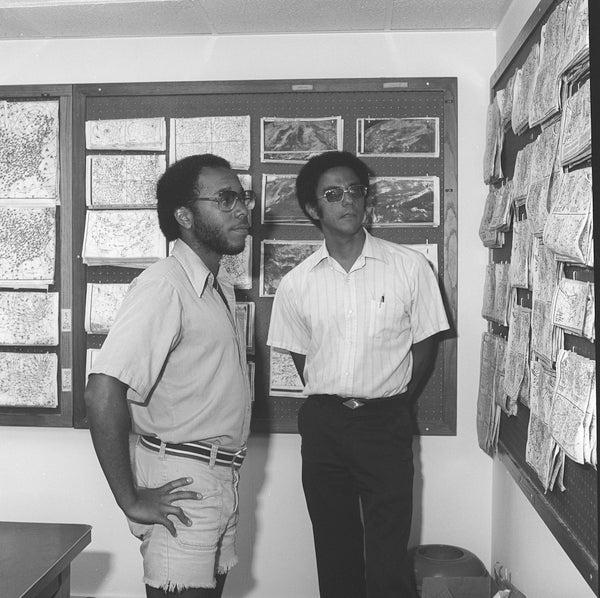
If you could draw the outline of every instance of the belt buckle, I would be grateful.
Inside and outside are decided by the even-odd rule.
[[[344,406],[349,408],[353,410],[361,407],[364,406],[364,402],[355,398],[352,398],[342,403]]]

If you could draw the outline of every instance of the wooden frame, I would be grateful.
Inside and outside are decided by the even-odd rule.
[[[417,99],[428,94],[439,94],[441,113],[439,166],[443,187],[440,194],[443,202],[442,225],[438,228],[442,269],[440,279],[453,332],[457,324],[457,111],[456,107],[457,85],[455,79],[400,78],[396,79],[336,79],[271,81],[191,82],[79,85],[73,87],[73,156],[74,172],[78,173],[73,182],[74,197],[83,197],[85,158],[84,128],[86,119],[102,118],[160,116],[167,118],[213,115],[203,111],[206,99],[220,97],[218,114],[247,114],[242,107],[239,112],[226,112],[239,96],[250,99],[257,96],[266,103],[274,98],[285,97],[288,105],[301,104],[314,107],[316,99],[347,96],[378,98],[380,93],[399,98],[412,94]],[[254,407],[253,426],[254,431],[296,432],[296,415],[302,400],[265,396],[263,377],[269,372],[264,343],[270,305],[267,299],[258,297],[258,263],[261,240],[273,237],[273,230],[261,224],[255,213],[253,225],[253,290],[236,290],[239,301],[254,301],[256,305],[256,328],[258,345],[252,358],[256,364],[257,393]],[[419,417],[419,432],[424,434],[452,435],[456,433],[456,343],[455,332],[444,335],[437,363],[437,397],[432,410]],[[99,346],[102,338],[87,338],[78,332],[74,340],[74,384],[77,389],[77,398],[74,405],[75,427],[87,427],[84,405],[80,399],[84,382],[85,348]],[[84,300],[82,294],[90,277],[77,257],[74,261],[74,325],[79,332]],[[254,187],[260,188],[261,173],[290,171],[288,164],[261,164],[255,148],[259,133],[253,129],[251,174],[254,178]],[[296,235],[309,240],[318,238],[318,231],[310,226],[293,228],[282,224],[276,232],[283,241]],[[261,116],[331,116],[331,108],[324,108],[317,114],[312,111],[281,114],[271,114],[268,105],[252,115],[253,127],[258,126]],[[79,204],[74,207],[74,248],[81,243],[81,226],[84,216],[83,208]],[[432,231],[425,227],[413,237],[415,242],[431,240]],[[120,280],[136,274],[122,270],[118,273]],[[354,152],[354,142],[344,140],[344,148]],[[370,104],[365,104],[364,117],[375,110]],[[91,275],[103,277],[107,272]]]
[[[534,508],[592,589],[598,593],[597,527],[592,520],[597,514],[597,472],[589,466],[583,466],[567,459],[565,477],[566,492],[562,496],[559,490],[545,493],[534,472],[525,461],[525,451],[529,414],[526,408],[520,406],[516,417],[502,417],[498,450],[498,456]],[[510,75],[525,59],[532,45],[539,41],[541,28],[558,2],[554,0],[541,0],[515,41],[490,78],[490,97],[492,101],[497,89],[501,89]],[[508,132],[505,139],[504,157],[506,164],[505,175],[512,176],[515,154],[534,139],[539,131],[539,126],[518,136]],[[565,346],[590,359],[595,359],[595,345],[582,338],[567,334],[565,338]],[[567,276],[594,282],[594,270],[568,266],[565,272]],[[510,246],[492,250],[494,262],[510,260]],[[531,292],[519,291],[518,296],[520,303],[527,306],[531,304]],[[507,330],[502,327],[492,326],[492,332],[505,335]],[[590,546],[590,534],[595,534],[595,551]],[[598,205],[598,189],[594,187],[594,206]],[[595,138],[594,152],[598,151],[598,139]],[[598,289],[596,284],[596,301],[598,306]],[[590,13],[594,3],[590,1]],[[526,208],[520,207],[520,215]],[[595,112],[591,118],[596,119]]]
[[[73,249],[71,241],[72,219],[72,195],[71,191],[72,171],[71,135],[72,131],[72,87],[68,85],[35,85],[37,86],[0,87],[0,99],[59,99],[59,148],[60,178],[59,191],[60,205],[57,209],[59,228],[57,235],[59,251],[56,266],[56,273],[60,272],[60,280],[58,285],[61,320],[60,320],[58,353],[59,359],[59,380],[57,380],[59,400],[57,408],[22,408],[0,407],[0,424],[19,426],[48,426],[67,427],[73,425],[73,412],[72,361],[73,351],[71,321],[73,292],[72,281],[72,261]]]
[[[457,83],[453,78],[400,78],[396,79],[335,79],[271,81],[193,82],[4,87],[0,89],[0,97],[21,98],[60,97],[60,197],[60,305],[62,317],[59,350],[61,372],[59,409],[52,413],[16,412],[0,411],[0,422],[18,425],[64,425],[87,426],[83,397],[86,349],[99,347],[103,337],[84,333],[85,290],[87,282],[128,282],[140,271],[130,268],[85,267],[81,259],[85,213],[86,120],[115,118],[114,105],[119,104],[117,117],[134,118],[145,116],[186,117],[207,115],[197,106],[209,97],[219,98],[219,110],[223,101],[235,102],[238,97],[282,100],[278,107],[253,114],[252,119],[258,124],[261,116],[332,116],[322,101],[335,99],[341,112],[346,109],[340,98],[360,100],[359,116],[370,117],[377,101],[383,97],[401,102],[409,98],[418,102],[425,98],[438,106],[440,157],[430,158],[426,166],[417,164],[420,159],[411,161],[412,175],[429,174],[430,167],[436,167],[441,181],[442,225],[434,228],[424,226],[407,234],[411,238],[397,242],[433,243],[439,247],[440,280],[452,330],[445,334],[440,346],[432,389],[425,388],[418,420],[420,434],[456,434],[457,225]],[[250,359],[256,363],[257,397],[253,427],[259,431],[296,432],[296,415],[302,400],[265,396],[263,379],[268,366],[264,346],[259,346]],[[273,231],[255,216],[254,228],[260,233],[253,240],[253,290],[237,289],[238,299],[256,302],[257,340],[264,344],[271,300],[258,298],[258,251],[262,240],[273,237]],[[278,223],[276,238],[318,240],[320,235],[314,227],[305,225],[299,228]],[[261,164],[255,170],[256,156],[254,148],[250,173],[257,188],[263,172],[280,172],[289,168],[287,164]],[[296,107],[297,114],[283,114],[289,105],[312,105],[312,112]],[[412,116],[431,115],[432,105],[425,105]],[[381,112],[383,118],[407,116],[406,112],[399,109],[389,114]],[[344,141],[344,148],[354,152],[355,141]],[[394,238],[394,232],[386,231],[379,236]],[[155,115],[157,98],[163,107]],[[349,116],[347,126],[354,128],[354,119]],[[393,170],[387,174],[405,174]]]

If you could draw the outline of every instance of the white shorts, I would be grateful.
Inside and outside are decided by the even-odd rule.
[[[197,500],[189,499],[174,502],[192,522],[191,526],[184,525],[177,517],[171,516],[178,534],[174,538],[162,524],[141,524],[128,520],[131,532],[142,541],[140,549],[144,564],[144,584],[171,592],[188,588],[213,588],[216,584],[216,575],[227,573],[238,561],[235,549],[235,539],[238,517],[238,495],[239,470],[233,467],[218,465],[211,467],[208,463],[192,458],[157,453],[142,446],[137,440],[132,464],[137,485],[141,487],[159,487],[173,480],[184,477],[191,477],[194,481],[180,490],[197,492],[203,497]]]

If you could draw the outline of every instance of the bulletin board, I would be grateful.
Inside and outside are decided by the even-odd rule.
[[[74,333],[73,344],[74,426],[87,427],[83,393],[86,377],[86,350],[101,347],[104,336],[84,332],[85,291],[88,283],[129,282],[140,270],[109,266],[92,266],[83,264],[80,253],[86,216],[85,193],[86,156],[85,123],[93,120],[163,117],[170,136],[170,118],[249,115],[251,124],[251,154],[250,167],[237,173],[250,175],[258,200],[252,215],[252,288],[236,288],[237,302],[251,302],[255,305],[254,350],[248,353],[248,361],[254,364],[254,400],[252,426],[253,431],[295,433],[297,412],[304,399],[298,396],[272,396],[269,376],[270,356],[266,341],[273,297],[261,296],[260,286],[261,250],[265,241],[321,241],[320,231],[310,224],[261,223],[261,183],[263,175],[297,174],[302,164],[265,163],[260,160],[261,117],[294,118],[342,117],[343,121],[343,149],[357,152],[357,119],[387,119],[428,117],[439,122],[439,150],[436,155],[407,157],[369,156],[363,158],[378,176],[418,177],[427,175],[439,179],[440,224],[425,226],[371,227],[372,234],[403,244],[416,244],[435,247],[438,277],[451,327],[441,339],[433,372],[418,401],[417,425],[419,434],[452,435],[456,434],[457,224],[457,86],[454,78],[400,78],[394,79],[243,81],[226,82],[77,85],[73,87],[73,251],[73,317]]]
[[[71,184],[71,97],[72,87],[67,85],[41,85],[36,86],[0,87],[0,103],[3,119],[7,118],[5,104],[17,103],[58,104],[58,195],[56,199],[54,222],[55,247],[53,260],[54,270],[53,279],[46,289],[46,294],[58,294],[58,312],[55,323],[58,333],[56,342],[43,342],[10,344],[3,341],[0,351],[5,356],[14,353],[30,356],[56,356],[58,366],[55,380],[50,385],[55,389],[48,389],[48,395],[56,393],[57,403],[51,406],[49,400],[30,401],[27,396],[14,397],[0,406],[0,424],[15,426],[44,426],[69,427],[73,425],[72,352],[71,310],[72,305]],[[39,150],[32,131],[28,129],[20,141],[17,134],[2,148],[6,152],[16,151],[20,166],[25,163],[30,164],[28,152],[35,153]],[[11,378],[20,366],[15,364],[7,367],[13,371],[2,371],[1,392],[3,397],[27,393],[27,384]],[[44,293],[43,290],[20,286],[18,282],[11,288],[3,286],[0,291],[4,296],[14,293]],[[4,229],[11,237],[15,247],[23,247],[25,252],[30,251],[24,246],[31,241],[17,238],[18,232],[14,229],[23,230],[17,225],[13,230],[3,222]],[[34,207],[37,201],[35,195],[29,195],[16,204],[23,208],[30,202]],[[4,161],[3,166],[3,177],[11,177]],[[2,259],[7,258],[6,249],[2,248]],[[28,376],[19,370],[19,376]],[[32,383],[29,387],[34,390],[36,385]],[[6,338],[5,329],[1,337]],[[11,163],[10,156],[6,162]]]
[[[567,457],[564,468],[564,492],[556,486],[553,490],[545,492],[535,472],[526,461],[526,448],[530,409],[519,402],[516,415],[508,416],[503,412],[500,423],[498,446],[498,456],[502,462],[591,588],[598,594],[598,579],[597,470],[589,464],[580,464]],[[542,0],[519,36],[491,78],[491,99],[500,90],[505,89],[510,78],[516,70],[524,65],[534,45],[540,43],[542,28],[560,2],[548,0]],[[511,128],[507,129],[502,152],[502,172],[507,181],[513,178],[518,151],[535,142],[544,127],[538,125],[518,135],[514,134]],[[565,334],[563,348],[592,360],[596,358],[594,342],[573,334]],[[598,286],[594,282],[594,267],[565,263],[563,277],[593,283],[597,302]],[[513,234],[508,231],[504,247],[489,250],[491,263],[510,262]],[[524,307],[532,307],[532,295],[530,290],[517,289],[517,302]],[[508,328],[497,324],[490,324],[490,333],[507,338]],[[516,206],[513,218],[517,220],[525,220],[528,216],[525,205]],[[571,168],[576,169],[590,166],[590,160]],[[594,204],[598,203],[597,185],[594,185]],[[563,108],[568,94],[577,90],[575,85],[563,98]]]

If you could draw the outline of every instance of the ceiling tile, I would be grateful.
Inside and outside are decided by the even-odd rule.
[[[133,3],[69,5],[0,9],[0,38],[9,39],[51,38],[58,37],[123,37],[184,35],[212,33],[206,15],[200,4],[191,0],[177,2],[137,2]]]
[[[450,30],[473,29],[496,29],[511,0],[394,0],[392,14],[392,30],[436,30],[445,29]]]
[[[201,0],[204,7],[217,34],[257,32],[272,33],[347,31],[380,31],[386,28],[386,5],[389,0],[306,0],[292,1],[270,0],[245,0],[241,2],[225,2],[221,0]]]
[[[497,27],[511,0],[111,0],[104,2],[96,0],[0,0],[0,39],[11,39],[162,36],[181,35],[298,33],[331,32],[493,29]]]

